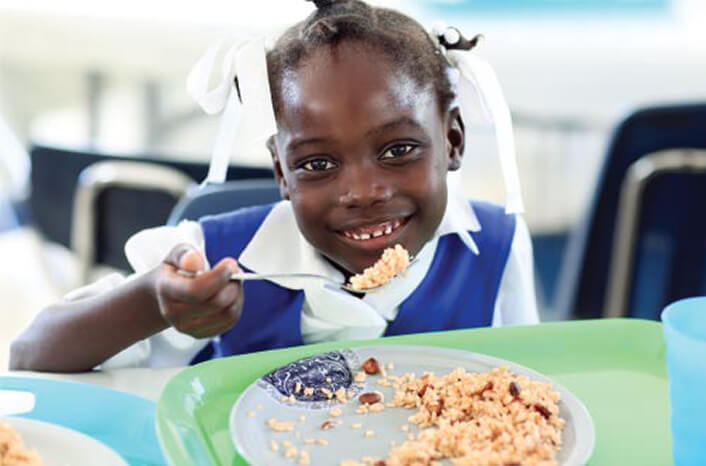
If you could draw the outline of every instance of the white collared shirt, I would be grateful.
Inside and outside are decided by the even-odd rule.
[[[381,289],[360,298],[324,285],[322,281],[313,280],[279,279],[272,281],[285,288],[303,290],[305,295],[301,321],[301,332],[304,343],[341,340],[377,338],[383,335],[389,322],[395,319],[401,303],[411,295],[424,278],[431,264],[440,237],[447,234],[458,234],[468,247],[477,254],[481,253],[472,238],[472,233],[480,230],[481,226],[468,202],[450,193],[445,214],[435,235],[421,250],[403,278],[395,279]],[[344,277],[308,243],[298,229],[290,202],[282,201],[274,206],[238,259],[240,264],[258,273],[279,272],[284,271],[320,274],[342,282]],[[530,324],[538,323],[534,289],[532,250],[528,229],[523,219],[517,215],[515,232],[494,308],[492,326]],[[137,275],[148,271],[159,265],[174,246],[180,243],[190,243],[204,254],[205,250],[203,230],[198,222],[185,221],[176,226],[158,227],[141,231],[130,238],[125,247],[126,255],[136,274],[128,277],[114,274],[70,293],[65,299],[72,300],[102,293]],[[171,328],[131,346],[104,363],[103,367],[162,367],[186,365],[211,339],[195,339]]]

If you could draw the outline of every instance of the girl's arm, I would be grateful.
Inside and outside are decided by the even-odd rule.
[[[239,269],[234,259],[225,258],[211,270],[192,278],[177,274],[179,269],[195,271],[204,269],[205,259],[192,246],[181,244],[172,249],[164,263],[154,270],[122,284],[111,290],[94,297],[58,303],[42,311],[11,347],[10,369],[66,372],[87,371],[131,345],[173,325],[178,331],[199,338],[218,335],[228,330],[239,320],[243,300],[241,283],[229,281],[231,274]]]
[[[73,301],[66,301],[55,304],[43,310],[11,346],[10,369],[61,372],[74,372],[90,370],[125,348],[168,327],[168,323],[160,313],[154,289],[155,271],[125,282],[113,289],[95,296]]]

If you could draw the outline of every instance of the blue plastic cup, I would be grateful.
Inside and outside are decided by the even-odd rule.
[[[669,384],[673,454],[675,465],[706,465],[706,297],[697,297],[676,301],[665,308],[661,316],[667,348],[667,365]]]

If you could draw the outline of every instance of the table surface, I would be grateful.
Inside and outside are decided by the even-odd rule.
[[[158,403],[157,422],[161,445],[172,464],[214,464],[228,465],[245,464],[232,447],[228,430],[228,415],[233,404],[249,385],[267,372],[291,361],[335,348],[385,344],[425,345],[463,349],[499,357],[528,367],[546,375],[572,392],[587,406],[595,424],[597,444],[590,465],[636,464],[645,465],[667,465],[672,463],[668,410],[668,391],[665,361],[665,348],[661,325],[656,322],[627,319],[607,319],[543,324],[537,326],[476,329],[391,337],[378,340],[319,344],[213,360],[184,370],[168,382]]]
[[[12,371],[0,372],[0,376],[33,377],[54,380],[91,384],[126,392],[142,397],[153,402],[157,401],[165,385],[170,379],[184,368],[173,368],[158,369],[142,368],[118,369],[107,371],[98,371],[87,373],[74,373],[68,374],[22,371]]]

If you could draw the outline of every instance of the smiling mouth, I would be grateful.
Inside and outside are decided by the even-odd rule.
[[[368,241],[393,235],[395,233],[399,230],[408,222],[409,218],[399,218],[379,223],[363,226],[352,229],[342,230],[339,233],[347,238],[351,240],[363,242]]]

